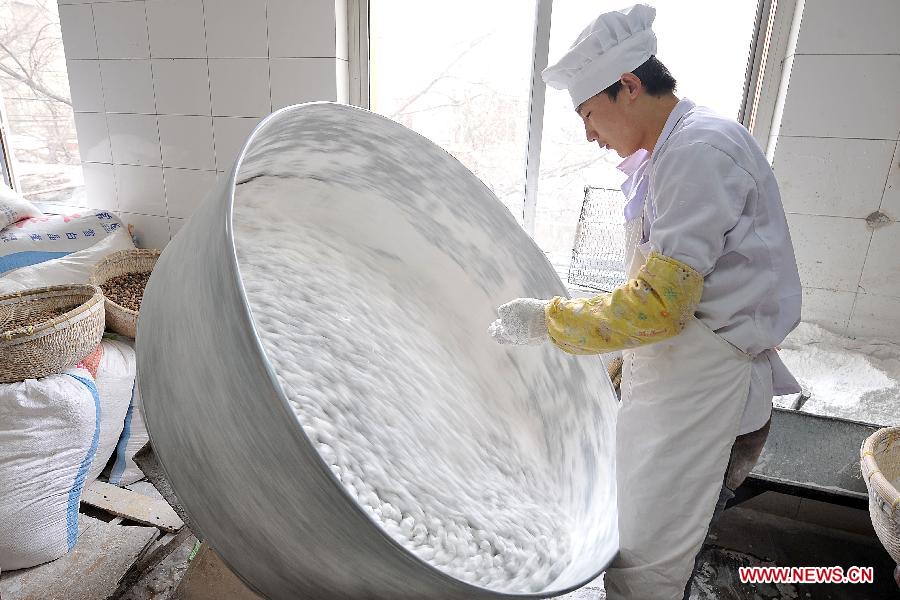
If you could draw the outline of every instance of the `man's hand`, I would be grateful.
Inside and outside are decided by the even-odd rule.
[[[499,318],[492,323],[488,330],[496,342],[503,344],[526,345],[537,345],[549,340],[546,316],[546,308],[549,301],[530,298],[518,298],[499,307],[498,312]]]

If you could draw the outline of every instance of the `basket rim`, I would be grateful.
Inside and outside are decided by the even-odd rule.
[[[38,324],[30,330],[20,328],[14,335],[7,332],[0,332],[0,342],[4,346],[11,346],[43,335],[57,328],[60,324],[80,316],[92,310],[96,304],[100,303],[104,298],[102,291],[99,286],[88,284],[65,284],[28,289],[0,296],[0,303],[10,300],[25,298],[38,295],[65,295],[81,293],[90,295],[87,299],[74,308],[58,316]]]
[[[860,456],[863,476],[871,492],[874,486],[879,490],[891,491],[893,496],[889,498],[885,497],[880,498],[892,506],[892,514],[900,505],[900,492],[882,472],[875,458],[875,448],[887,437],[889,447],[895,443],[900,451],[900,426],[881,428],[866,438],[860,450]],[[877,490],[875,495],[882,496]]]
[[[130,248],[117,251],[108,255],[96,263],[91,272],[90,279],[92,284],[100,286],[111,278],[102,278],[98,275],[100,270],[108,266],[122,261],[130,257],[140,257],[151,258],[158,260],[161,255],[162,251],[157,249]],[[140,313],[126,307],[105,296],[106,305],[129,316],[136,316]],[[152,265],[150,271],[133,271],[139,273],[152,272]]]
[[[99,271],[103,268],[122,261],[130,257],[145,257],[158,259],[163,251],[156,249],[131,248],[116,251],[106,256],[95,264],[91,270],[90,278],[90,282],[95,285],[100,285]]]

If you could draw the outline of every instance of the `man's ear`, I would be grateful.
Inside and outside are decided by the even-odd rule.
[[[623,89],[631,99],[635,99],[642,88],[642,83],[638,77],[633,73],[625,73],[621,76],[620,81],[622,83]]]

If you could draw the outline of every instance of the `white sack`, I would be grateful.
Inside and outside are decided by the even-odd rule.
[[[136,379],[136,356],[133,346],[122,341],[104,339],[101,344],[101,355],[95,378],[101,405],[100,437],[95,457],[87,478],[88,482],[94,481],[99,475],[116,449],[124,428],[126,417],[132,400]]]
[[[63,215],[45,215],[18,221],[5,227],[0,233],[0,275],[4,275],[13,271],[50,260],[61,258],[93,246],[102,240],[117,234],[128,237],[127,229],[117,217],[107,211],[92,211],[83,214]]]
[[[0,231],[9,225],[30,217],[41,217],[43,213],[29,201],[13,190],[0,182]]]
[[[96,264],[108,255],[117,251],[134,248],[133,242],[125,227],[117,227],[111,235],[106,236],[87,248],[55,259],[10,271],[0,275],[0,295],[30,288],[71,283],[88,283],[91,272]]]
[[[144,478],[144,474],[134,462],[133,457],[149,440],[149,436],[144,425],[138,380],[135,375],[130,405],[127,411],[121,436],[115,452],[115,461],[110,472],[109,483],[121,486],[129,485]],[[133,354],[134,342],[122,337],[119,343],[132,349]]]
[[[30,567],[59,558],[73,548],[77,538],[80,497],[98,444],[100,427],[100,401],[94,381],[87,370],[76,368],[61,374],[9,384],[0,384],[0,571]]]

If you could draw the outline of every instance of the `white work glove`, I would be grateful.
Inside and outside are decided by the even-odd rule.
[[[495,341],[501,344],[528,345],[537,345],[549,340],[545,311],[549,301],[530,298],[518,298],[499,307],[498,312],[499,318],[492,323],[488,330]]]

